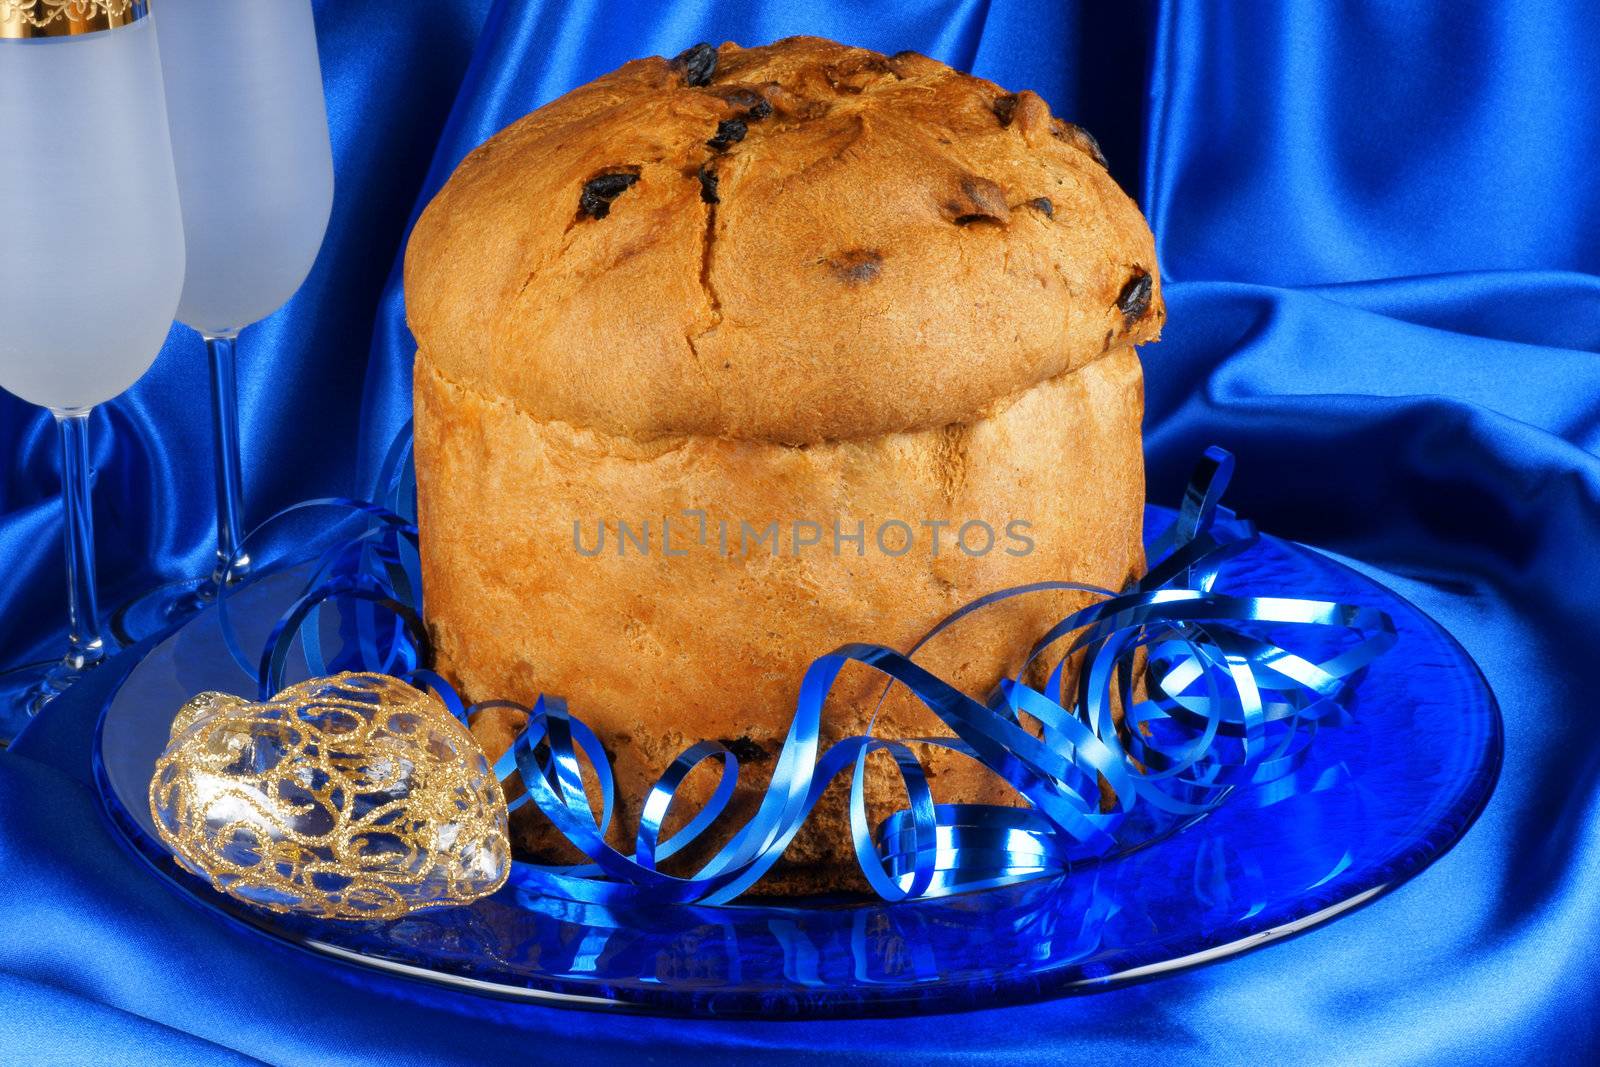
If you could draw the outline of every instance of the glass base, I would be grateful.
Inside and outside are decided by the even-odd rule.
[[[101,663],[106,658],[102,655],[87,664],[77,665],[64,660],[53,660],[23,665],[0,672],[0,748],[7,747],[48,703]]]
[[[200,579],[182,579],[156,587],[118,609],[110,619],[110,630],[115,640],[124,645],[130,645],[156,634],[163,633],[183,623],[216,602],[217,585],[211,577]]]
[[[120,607],[111,617],[109,627],[114,640],[125,647],[157,634],[163,634],[182,624],[216,603],[218,586],[217,573],[206,577],[180,579],[156,587]],[[250,577],[251,565],[250,557],[241,553],[230,571],[229,588]]]

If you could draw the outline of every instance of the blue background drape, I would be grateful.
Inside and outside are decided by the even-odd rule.
[[[1600,721],[1588,679],[1600,625],[1600,253],[1600,7],[1587,0],[1155,0],[1139,3],[1051,0],[696,0],[684,3],[321,0],[316,4],[339,187],[327,245],[301,294],[240,341],[248,516],[256,520],[299,498],[361,490],[409,409],[409,357],[397,268],[409,221],[470,147],[533,106],[640,53],[674,53],[699,39],[759,42],[803,31],[892,51],[913,47],[1016,88],[1031,87],[1094,132],[1156,229],[1170,312],[1165,340],[1145,351],[1151,498],[1171,503],[1198,450],[1218,442],[1240,456],[1231,504],[1267,529],[1359,559],[1451,629],[1482,665],[1503,703],[1507,750],[1500,789],[1477,827],[1447,858],[1389,897],[1308,937],[1220,966],[1103,995],[931,1020],[740,1024],[611,1018],[471,1000],[361,977],[238,937],[182,902],[131,862],[108,835],[85,783],[87,719],[107,678],[60,702],[0,763],[0,1058],[8,1062],[381,1063],[739,1059],[783,1063],[820,1052],[843,1064],[914,1055],[923,1062],[1395,1063],[1596,1062],[1600,1051]],[[210,565],[211,482],[201,343],[178,327],[148,377],[94,418],[96,518],[106,602]],[[46,416],[0,393],[0,663],[21,661],[58,641],[62,593],[56,463]]]

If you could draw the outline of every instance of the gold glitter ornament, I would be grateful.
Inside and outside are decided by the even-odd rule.
[[[150,785],[149,800],[159,833],[181,866],[211,881],[218,890],[273,911],[292,911],[329,919],[393,919],[424,908],[463,904],[488,895],[503,885],[511,868],[506,805],[501,788],[471,733],[434,697],[386,675],[346,673],[293,685],[263,704],[220,693],[201,693],[179,711]]]

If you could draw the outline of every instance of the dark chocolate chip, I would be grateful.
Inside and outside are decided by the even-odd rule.
[[[1122,289],[1116,301],[1117,308],[1123,313],[1126,323],[1130,325],[1145,314],[1149,307],[1152,296],[1153,286],[1151,275],[1142,269],[1137,269]]]
[[[1002,126],[1007,126],[1011,124],[1018,101],[1018,94],[1006,94],[997,98],[992,105],[992,109]]]
[[[744,118],[751,121],[760,121],[770,116],[773,110],[771,103],[755,91],[745,86],[730,86],[712,91],[731,106],[742,110]]]
[[[1003,191],[999,185],[991,180],[974,176],[967,176],[962,179],[959,186],[960,196],[944,203],[944,213],[955,224],[965,226],[979,222],[990,222],[1003,224],[1009,221],[1009,210]]]
[[[914,50],[901,50],[890,57],[891,60],[899,61],[915,57],[920,57],[922,53],[919,53]]]
[[[639,180],[639,174],[631,172],[619,172],[597,175],[586,182],[580,196],[579,213],[597,219],[603,219],[609,214],[611,203],[626,190]]]
[[[1086,152],[1104,168],[1108,169],[1109,165],[1097,139],[1084,128],[1071,123],[1056,120],[1052,130],[1058,138],[1070,141]]]
[[[1049,218],[1053,218],[1054,212],[1053,202],[1047,197],[1038,197],[1029,201],[1029,206],[1037,210]]]
[[[1105,169],[1109,166],[1106,158],[1097,139],[1088,131],[1078,126],[1078,130],[1081,135],[1091,156]]]
[[[833,274],[842,282],[853,285],[870,283],[880,277],[883,258],[881,252],[871,249],[850,249],[826,261]]]
[[[747,736],[719,739],[719,743],[729,750],[740,763],[746,765],[769,761],[773,756],[765,747]]]
[[[727,85],[712,89],[711,93],[734,108],[748,110],[754,108],[763,98],[751,88],[741,85]]]
[[[988,179],[969,177],[960,182],[962,193],[973,203],[994,216],[1005,216],[1007,212],[1003,191],[998,184]]]
[[[715,135],[706,142],[707,146],[718,152],[726,151],[732,144],[742,141],[748,132],[748,126],[744,120],[735,118],[721,121],[718,125]]]
[[[719,176],[710,168],[710,164],[701,166],[698,173],[701,189],[701,198],[703,202],[714,205],[720,203],[718,192]]]
[[[700,42],[679,54],[671,63],[684,71],[686,84],[691,87],[703,87],[709,85],[715,73],[718,57],[717,49],[708,43]]]

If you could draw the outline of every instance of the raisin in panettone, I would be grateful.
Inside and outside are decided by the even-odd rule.
[[[1164,314],[1151,234],[1137,208],[1109,176],[1095,142],[1029,91],[1013,94],[913,52],[887,56],[809,37],[760,48],[697,46],[676,59],[641,58],[531,113],[472,152],[421,216],[406,256],[406,309],[419,349],[415,365],[416,450],[426,614],[442,670],[474,700],[560,694],[597,730],[616,763],[624,826],[670,759],[697,739],[723,739],[745,763],[737,811],[749,812],[788,726],[806,665],[847,640],[906,647],[954,608],[998,588],[1055,578],[1119,588],[1142,570],[1142,377],[1134,346],[1157,337]],[[918,654],[919,663],[979,696],[1022,659],[1036,636],[1086,599],[1065,593],[1016,598],[973,616]],[[851,885],[854,861],[840,798],[832,793],[778,872],[782,890]],[[834,691],[823,728],[824,741],[864,730],[884,680],[852,667]],[[934,751],[925,758],[940,802],[1014,800],[979,767]],[[898,692],[882,704],[874,729],[883,736],[947,733],[919,703]],[[515,828],[525,855],[571,860],[533,813]],[[878,813],[902,804],[893,768],[873,766],[869,781]],[[516,717],[486,712],[474,726],[493,752],[509,743]]]

